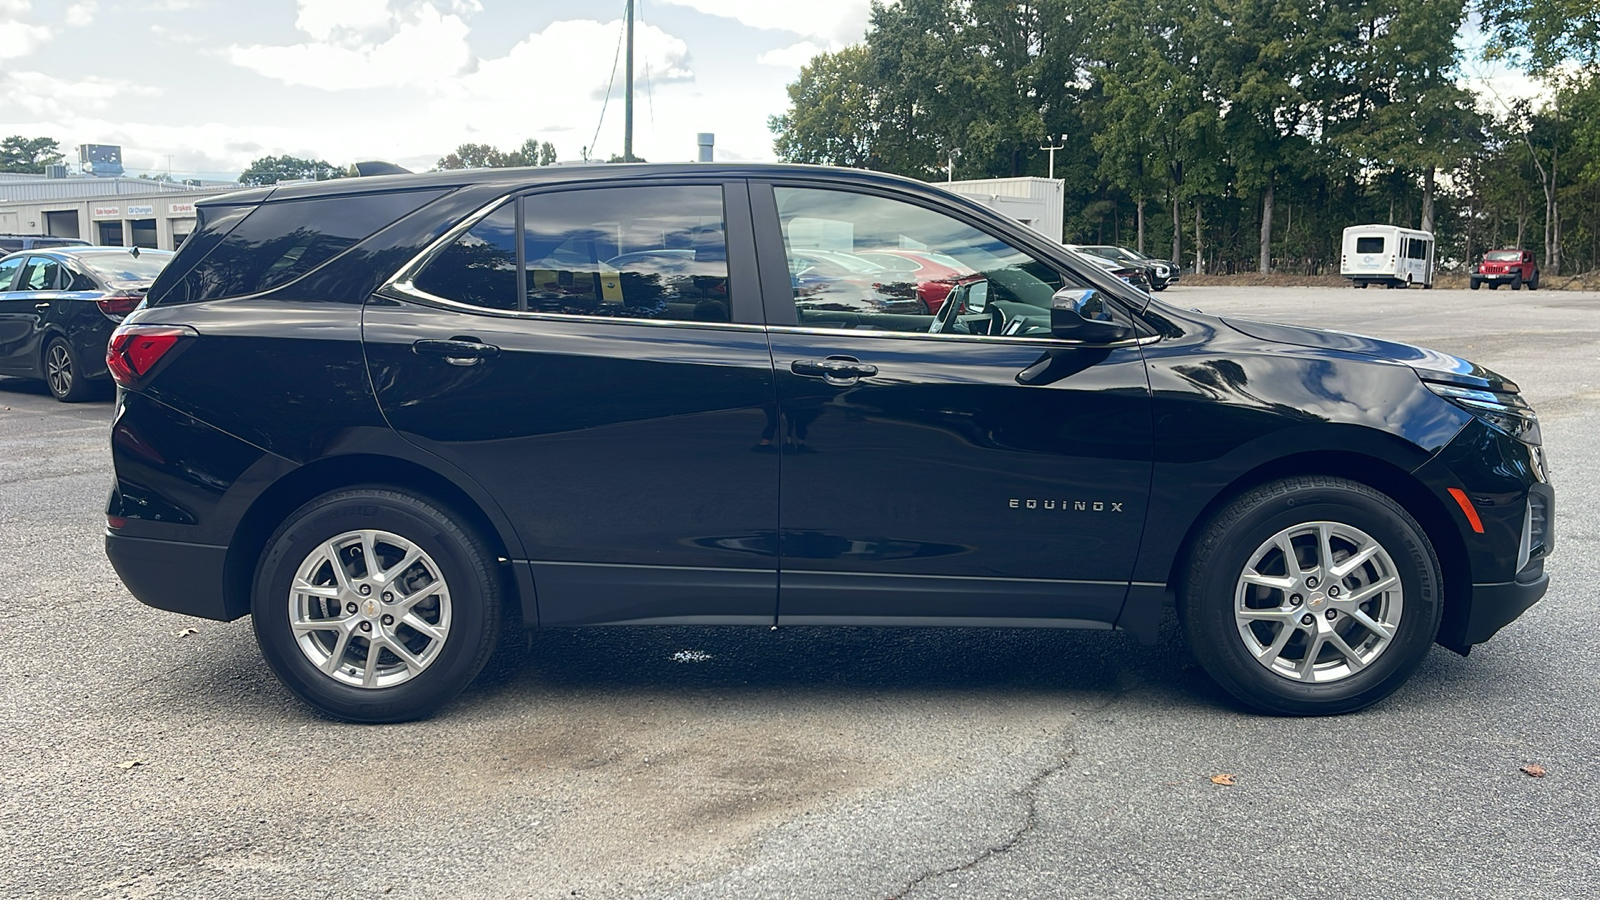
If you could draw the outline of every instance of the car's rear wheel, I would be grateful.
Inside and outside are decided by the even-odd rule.
[[[1362,709],[1396,690],[1418,666],[1434,641],[1442,611],[1442,579],[1438,559],[1419,524],[1392,499],[1368,486],[1341,478],[1305,476],[1274,481],[1243,494],[1214,517],[1197,540],[1180,610],[1191,651],[1217,682],[1245,704],[1265,712],[1290,715],[1338,714]]]
[[[1528,290],[1537,290],[1539,285],[1539,272],[1535,270],[1531,278],[1527,283]]]
[[[89,397],[93,387],[82,375],[76,356],[69,342],[62,337],[55,337],[47,344],[43,358],[45,381],[52,395],[60,402],[79,402]]]
[[[364,723],[397,722],[423,717],[456,696],[481,670],[493,652],[502,614],[501,590],[494,555],[480,537],[458,524],[443,507],[417,496],[379,488],[362,488],[331,493],[308,502],[289,517],[268,542],[257,571],[252,599],[253,625],[264,656],[282,682],[313,707],[335,718]]]

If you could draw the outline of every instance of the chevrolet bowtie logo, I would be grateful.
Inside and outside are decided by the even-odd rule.
[[[1025,499],[1013,498],[1008,501],[1009,508],[1020,509],[1055,511],[1053,510],[1083,512],[1109,512],[1120,513],[1124,511],[1122,502],[1092,500]]]

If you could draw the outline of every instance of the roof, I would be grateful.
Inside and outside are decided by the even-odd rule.
[[[653,163],[469,169],[426,173],[348,178],[249,189],[206,201],[207,205],[227,205],[301,199],[384,190],[400,190],[501,184],[509,190],[521,186],[625,180],[629,178],[680,175],[718,179],[741,178],[781,178],[787,175],[823,175],[867,185],[931,188],[944,187],[890,174],[859,169],[789,164],[680,163],[655,164]]]

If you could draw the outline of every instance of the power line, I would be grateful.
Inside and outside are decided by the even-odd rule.
[[[627,22],[623,22],[623,30],[619,31],[619,37],[607,90],[603,99],[602,107],[594,135],[589,146],[589,152],[593,155],[603,121],[605,113],[614,84],[618,61],[619,61]]]

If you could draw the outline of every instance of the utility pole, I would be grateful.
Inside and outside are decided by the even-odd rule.
[[[1054,155],[1056,151],[1065,149],[1064,143],[1058,145],[1053,142],[1045,146],[1041,146],[1040,149],[1049,151],[1049,171],[1048,178],[1053,179]],[[1067,135],[1061,135],[1060,139],[1063,143]]]
[[[633,99],[634,77],[634,0],[626,0],[626,66],[624,162],[633,162]]]

